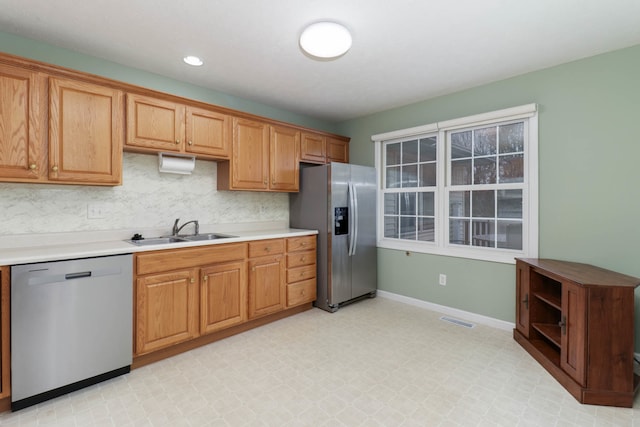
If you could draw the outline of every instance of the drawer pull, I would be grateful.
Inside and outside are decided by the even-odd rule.
[[[306,258],[304,255],[301,259],[301,262],[306,262]]]

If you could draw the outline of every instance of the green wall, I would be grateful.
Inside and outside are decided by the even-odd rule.
[[[336,124],[304,115],[236,97],[220,92],[190,84],[145,71],[124,66],[119,64],[36,41],[0,32],[0,52],[6,53],[65,67],[164,92],[265,117],[329,132],[336,132]]]
[[[638,124],[640,120],[640,45],[504,80],[441,97],[341,123],[338,132],[351,136],[350,157],[353,163],[374,164],[374,145],[369,137],[375,134],[530,103],[539,104],[539,257],[562,259],[588,263],[640,278],[640,173],[640,141]],[[414,253],[409,256],[400,251],[379,249],[379,287],[384,290],[512,322],[515,314],[514,266]],[[448,285],[444,287],[438,285],[438,273],[448,274]],[[640,330],[640,323],[637,319],[636,338]]]

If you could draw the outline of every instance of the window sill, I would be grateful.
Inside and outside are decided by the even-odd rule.
[[[444,256],[463,258],[484,261],[511,264],[515,264],[515,257],[529,257],[524,251],[518,251],[482,248],[481,249],[450,247],[445,248],[437,246],[434,242],[413,242],[388,239],[383,239],[377,241],[377,247],[380,248]]]

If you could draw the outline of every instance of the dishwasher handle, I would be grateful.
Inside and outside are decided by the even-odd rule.
[[[71,273],[65,274],[65,278],[66,280],[70,280],[79,278],[90,277],[92,276],[92,272],[90,271],[87,271],[83,272]]]

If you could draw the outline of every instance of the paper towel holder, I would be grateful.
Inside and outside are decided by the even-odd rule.
[[[195,167],[195,156],[159,152],[158,155],[159,172],[179,174],[187,175],[192,173]]]

